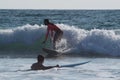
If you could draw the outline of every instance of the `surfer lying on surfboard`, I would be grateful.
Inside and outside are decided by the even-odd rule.
[[[32,64],[31,69],[32,70],[45,70],[57,67],[57,68],[68,67],[73,67],[81,65],[86,64],[90,62],[92,61],[89,61],[83,62],[71,64],[63,65],[49,66],[45,66],[43,65],[44,59],[45,58],[41,55],[38,55],[37,59],[37,63]]]
[[[44,19],[44,24],[47,25],[47,33],[46,34],[45,40],[42,42],[45,43],[46,42],[49,34],[51,32],[51,37],[53,41],[53,49],[56,49],[56,43],[57,41],[60,41],[63,34],[63,31],[54,24],[50,22],[50,23],[48,19]],[[54,33],[54,34],[53,33]],[[54,36],[53,36],[54,35]]]
[[[55,67],[59,67],[59,65],[53,66],[45,66],[43,65],[44,59],[45,58],[41,55],[38,55],[37,59],[37,63],[32,64],[31,69],[32,70],[45,70],[50,69]]]

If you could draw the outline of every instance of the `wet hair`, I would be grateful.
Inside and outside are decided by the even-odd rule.
[[[42,55],[38,55],[37,59],[39,63],[40,62],[43,62],[44,61],[44,57]]]
[[[49,24],[49,19],[44,19],[44,23],[45,25]]]

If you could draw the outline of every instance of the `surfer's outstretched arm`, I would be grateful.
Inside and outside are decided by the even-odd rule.
[[[55,65],[57,66],[46,66],[42,69],[45,70],[53,68],[58,67],[59,67],[59,65]]]

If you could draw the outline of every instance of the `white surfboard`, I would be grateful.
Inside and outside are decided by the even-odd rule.
[[[43,48],[41,49],[45,52],[49,54],[47,55],[52,57],[53,56],[57,56],[61,54],[61,53],[54,50],[49,49],[45,48]]]
[[[73,67],[81,65],[86,64],[92,61],[85,61],[87,62],[83,62],[74,64],[62,65],[59,67]]]
[[[87,64],[88,63],[92,61],[87,61],[85,62],[77,63],[73,64],[61,65],[60,68],[66,67],[70,67],[68,68],[72,67],[70,68],[75,67],[81,65]],[[26,70],[18,70],[13,72],[23,71],[22,72],[30,71],[34,71],[35,70],[28,69]]]

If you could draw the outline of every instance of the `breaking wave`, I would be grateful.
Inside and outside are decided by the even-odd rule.
[[[84,54],[88,55],[97,54],[107,55],[116,56],[120,56],[120,34],[119,36],[120,30],[113,30],[97,29],[93,29],[89,30],[81,29],[76,26],[72,26],[64,24],[55,24],[58,26],[63,30],[64,34],[62,40],[57,45],[57,50],[64,53],[72,53],[73,55],[76,54],[80,54],[84,55]],[[14,28],[6,29],[0,29],[0,51],[39,51],[43,50],[40,48],[47,46],[45,47],[50,47],[51,45],[50,40],[47,41],[46,45],[43,45],[42,42],[44,39],[46,31],[46,26],[42,25],[34,25],[26,24],[26,25]]]

